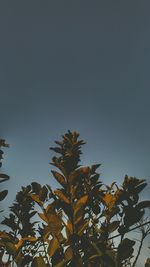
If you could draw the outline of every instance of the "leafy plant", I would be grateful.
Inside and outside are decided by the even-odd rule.
[[[149,221],[143,221],[144,217],[145,209],[150,207],[150,201],[140,201],[139,194],[145,188],[146,184],[145,180],[133,177],[125,176],[123,183],[120,187],[114,182],[110,185],[106,185],[100,180],[100,176],[97,170],[101,164],[97,164],[90,166],[80,166],[81,146],[86,143],[79,139],[79,133],[69,131],[63,136],[61,141],[56,141],[56,147],[49,148],[57,154],[52,159],[51,165],[53,166],[52,174],[54,178],[60,186],[54,190],[48,185],[42,186],[35,182],[21,190],[16,196],[16,200],[10,209],[11,213],[2,223],[12,229],[8,232],[4,231],[0,233],[0,241],[4,251],[8,254],[8,263],[15,263],[19,266],[31,266],[36,267],[40,266],[59,267],[67,266],[74,267],[121,267],[130,266],[134,267],[140,254],[144,239],[149,233],[149,225]],[[136,229],[141,229],[142,236],[140,245],[136,254],[134,248],[136,244],[135,240],[129,238],[128,233]]]

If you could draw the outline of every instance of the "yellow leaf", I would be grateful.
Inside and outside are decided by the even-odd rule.
[[[76,210],[78,207],[83,206],[87,203],[88,197],[86,194],[85,196],[81,197],[75,204],[74,209]]]
[[[32,264],[32,266],[37,267],[46,267],[47,265],[45,262],[43,257],[41,256],[37,257],[34,257]]]
[[[37,238],[33,236],[30,236],[22,238],[23,240],[33,242],[37,241]]]
[[[54,266],[57,267],[65,267],[66,265],[66,261],[62,261],[56,265]]]
[[[55,206],[55,202],[50,203],[52,204],[48,204],[48,206],[46,208],[46,213],[52,213],[50,212],[54,211]]]
[[[115,196],[109,193],[106,193],[103,198],[103,200],[105,204],[108,208],[109,209],[110,209],[115,205],[116,199],[117,198],[113,197]]]
[[[82,235],[84,231],[85,231],[88,226],[89,228],[89,221],[88,220],[84,220],[82,224],[82,226],[81,224],[79,228],[78,229],[78,234],[81,235]]]
[[[51,171],[56,180],[63,186],[66,184],[65,179],[65,177],[56,171]]]
[[[66,231],[68,238],[73,232],[73,228],[72,223],[68,220],[66,227]]]
[[[78,206],[80,207],[76,207],[74,210],[74,217],[75,223],[77,223],[81,220],[79,219],[82,219],[84,214],[84,210],[83,206]]]
[[[75,221],[75,224],[77,224],[81,222],[82,219],[83,221],[83,216],[79,216],[81,217],[77,217]]]
[[[73,256],[73,252],[71,247],[68,247],[65,252],[65,257],[67,261],[70,261],[71,260]]]
[[[39,199],[39,197],[33,194],[30,194],[30,196],[32,199],[33,200],[41,206],[42,206],[43,202]]]
[[[50,232],[54,235],[58,235],[60,232],[62,228],[62,222],[61,220],[57,215],[53,214],[48,214],[48,224]]]
[[[47,223],[48,223],[48,219],[45,215],[44,213],[38,213],[39,217],[44,221]]]
[[[70,201],[63,192],[59,189],[58,189],[54,191],[54,194],[61,200],[68,204],[70,204]]]
[[[15,246],[17,250],[20,249],[21,246],[23,245],[24,241],[28,241],[33,242],[37,240],[37,238],[35,237],[28,236],[30,237],[25,237],[19,240],[17,244],[15,244]]]
[[[88,174],[90,170],[90,167],[82,167],[81,169],[80,167],[80,171],[85,174]]]
[[[20,239],[16,245],[15,243],[15,246],[17,250],[23,245],[24,241],[23,239]]]
[[[48,249],[48,253],[50,257],[52,257],[57,249],[59,248],[59,244],[57,239],[55,238],[54,238],[51,240],[50,241]]]

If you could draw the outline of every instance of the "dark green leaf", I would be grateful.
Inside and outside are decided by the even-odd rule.
[[[119,226],[120,222],[118,221],[114,221],[108,225],[108,232],[111,233],[116,230]]]
[[[8,194],[8,190],[2,190],[4,191],[0,192],[0,201],[2,201],[6,196]]]
[[[143,183],[139,185],[134,189],[134,193],[139,194],[147,185],[147,183]]]
[[[138,204],[137,207],[139,209],[150,208],[150,201],[146,200],[148,201],[143,201]]]
[[[135,246],[135,241],[131,240],[127,238],[126,238],[119,244],[118,249],[118,257],[121,261],[126,259],[130,257],[130,255],[131,257],[134,250],[133,249],[134,244]]]
[[[41,185],[40,184],[36,182],[33,182],[31,183],[33,192],[35,192],[37,195],[41,189]]]
[[[41,201],[45,201],[47,197],[48,191],[47,187],[45,186],[43,186],[39,193],[39,198]]]
[[[3,179],[1,180],[0,181],[0,183],[9,179],[9,176],[5,174],[1,173],[0,174],[0,179]]]

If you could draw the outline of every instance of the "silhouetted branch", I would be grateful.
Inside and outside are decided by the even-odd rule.
[[[150,224],[150,221],[146,222],[142,224],[137,226],[130,229],[126,232],[124,233],[126,234],[134,230],[146,225]],[[120,236],[121,236],[121,234],[117,234],[117,235],[110,237],[107,239],[110,240],[116,238]]]

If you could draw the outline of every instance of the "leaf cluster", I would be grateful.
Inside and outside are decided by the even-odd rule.
[[[134,267],[136,263],[141,250],[142,245],[140,246],[137,256],[135,249],[136,241],[128,238],[128,234],[134,228],[140,228],[145,213],[145,209],[150,207],[150,201],[140,201],[139,195],[146,186],[145,180],[132,177],[126,175],[120,188],[114,181],[111,185],[105,185],[100,179],[100,175],[97,171],[101,164],[97,164],[90,166],[80,166],[81,147],[86,142],[78,139],[80,135],[76,132],[68,132],[62,136],[62,140],[55,142],[57,146],[50,148],[57,154],[52,159],[52,165],[54,169],[51,171],[54,178],[60,186],[54,190],[48,185],[43,186],[36,182],[34,182],[21,190],[16,196],[16,200],[10,209],[9,217],[5,218],[2,223],[11,230],[0,232],[0,239],[3,255],[5,253],[9,254],[7,263],[14,262],[19,266],[48,267],[61,267],[65,266],[76,267],[121,267],[130,266]],[[145,237],[150,233],[150,229],[141,228],[143,233],[142,238],[142,244]],[[118,237],[116,242],[114,237]]]

